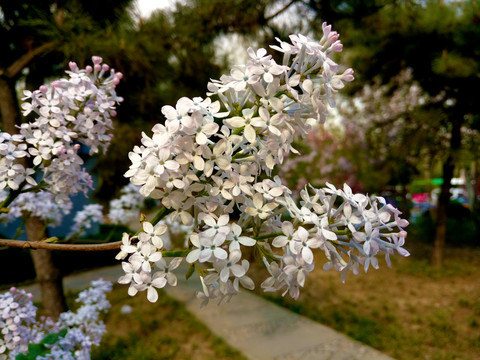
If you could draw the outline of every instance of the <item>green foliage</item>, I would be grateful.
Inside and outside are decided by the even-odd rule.
[[[463,57],[454,53],[444,53],[441,57],[433,60],[433,64],[432,69],[436,74],[444,76],[450,78],[467,78],[473,75],[476,75],[480,73],[479,64],[475,59]]]
[[[447,233],[446,242],[451,245],[476,247],[480,246],[480,213],[476,212],[472,212],[457,202],[451,201],[447,210],[448,217],[447,222]],[[435,223],[430,212],[425,212],[417,221],[414,225],[413,231],[417,233],[419,238],[429,243],[433,242],[435,235]]]
[[[40,342],[36,344],[31,344],[33,343],[28,344],[28,350],[27,354],[19,354],[14,358],[17,360],[34,360],[41,356],[45,356],[50,353],[51,349],[46,345],[52,345],[57,343],[61,339],[59,338],[64,338],[67,333],[68,329],[63,329],[56,333],[51,333],[45,336]]]

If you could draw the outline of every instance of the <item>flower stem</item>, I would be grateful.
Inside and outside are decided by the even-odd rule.
[[[260,240],[264,240],[277,237],[278,236],[283,235],[283,232],[277,232],[275,233],[267,234],[255,237],[253,238],[258,241]]]
[[[165,257],[185,257],[193,250],[191,249],[184,249],[186,250],[170,251],[162,251],[162,256]]]
[[[162,207],[156,214],[152,219],[150,222],[154,227],[158,222],[164,218],[169,214],[175,210],[173,208],[167,209],[166,207]],[[136,232],[134,236],[136,236],[143,230],[140,230]]]

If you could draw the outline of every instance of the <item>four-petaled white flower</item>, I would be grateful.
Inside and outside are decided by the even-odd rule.
[[[177,282],[177,278],[175,274],[174,275],[173,270],[177,269],[180,265],[182,260],[182,258],[174,258],[167,264],[165,259],[163,258],[161,259],[155,263],[156,267],[158,267],[160,271],[156,272],[158,276],[162,276],[166,278],[167,282],[170,286],[176,286]]]
[[[239,278],[245,275],[245,270],[243,266],[237,263],[241,258],[241,254],[240,250],[233,250],[230,254],[224,265],[224,266],[220,272],[220,279],[222,282],[226,282],[232,274],[235,278]]]
[[[229,247],[229,251],[231,252],[235,250],[240,250],[240,245],[249,246],[253,246],[256,244],[256,240],[252,238],[245,236],[241,236],[241,235],[243,231],[241,227],[237,224],[232,222],[231,227],[231,232],[227,235],[226,239],[230,241]]]
[[[150,241],[157,249],[163,248],[163,241],[161,235],[165,234],[167,230],[167,226],[164,224],[157,225],[156,230],[150,222],[144,221],[143,224],[143,232],[139,233],[138,237],[140,241],[145,243]]]
[[[250,205],[246,207],[245,212],[252,216],[257,216],[261,219],[265,219],[271,215],[271,211],[275,209],[279,204],[272,202],[264,204],[264,198],[261,193],[256,193],[253,197],[252,201]]]

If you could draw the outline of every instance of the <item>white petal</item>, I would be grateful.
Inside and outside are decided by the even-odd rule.
[[[224,225],[228,224],[229,220],[229,215],[227,214],[223,214],[225,215],[221,215],[218,220],[217,225],[220,226],[226,226]]]
[[[245,119],[244,119],[241,117],[234,117],[232,118],[223,120],[225,121],[223,122],[230,126],[235,128],[239,128],[245,125]]]
[[[299,285],[303,287],[305,282],[305,275],[303,271],[299,271],[297,275],[297,280],[299,284]]]
[[[152,224],[146,221],[143,224],[143,229],[145,233],[150,233],[154,232],[154,228]]]
[[[234,276],[237,277],[241,277],[246,274],[244,273],[246,272],[244,268],[241,265],[235,264],[231,266],[231,270]]]
[[[256,133],[254,129],[251,125],[246,125],[244,129],[244,135],[247,140],[251,143],[255,142],[256,138]]]
[[[152,286],[156,287],[157,288],[162,288],[167,284],[167,280],[163,277],[158,277],[151,281]]]
[[[240,261],[241,255],[242,255],[240,250],[235,250],[230,253],[229,260],[230,262],[234,263],[238,262],[239,259]]]
[[[193,263],[198,260],[200,252],[200,250],[198,249],[194,249],[187,255],[186,260],[189,263]]]
[[[166,168],[170,170],[178,170],[180,166],[176,161],[172,160],[167,160],[164,165],[165,167]]]
[[[177,258],[172,259],[168,267],[170,270],[171,271],[177,268],[181,263],[183,258],[179,257]]]
[[[162,253],[158,251],[153,254],[149,256],[149,261],[151,262],[155,262],[159,261],[162,257]]]
[[[230,274],[229,268],[225,267],[220,271],[220,280],[225,283],[227,282]]]
[[[333,232],[329,230],[323,229],[322,230],[322,234],[326,239],[331,240],[337,240],[337,235]]]
[[[227,258],[228,254],[227,253],[224,249],[216,247],[214,251],[214,256],[219,259],[223,260]]]
[[[251,238],[242,236],[243,237],[239,237],[238,240],[242,245],[248,246],[252,246],[256,244],[256,240]]]
[[[177,284],[177,276],[176,278],[175,274],[169,272],[169,273],[166,274],[167,281],[170,286],[176,286]]]
[[[147,298],[150,302],[155,303],[158,299],[158,293],[156,289],[153,286],[149,286],[147,292]]]
[[[304,247],[302,251],[302,256],[306,263],[310,264],[313,262],[314,256],[313,258],[313,253],[310,248],[306,247]]]
[[[220,169],[225,170],[230,170],[231,166],[231,162],[225,157],[219,157],[215,160]]]
[[[194,155],[193,164],[194,166],[197,170],[202,171],[204,170],[205,162],[203,158],[197,155],[195,157]]]
[[[219,125],[214,122],[208,122],[210,123],[206,123],[202,128],[202,132],[208,135],[212,135],[216,133],[218,131],[219,127]]]
[[[135,296],[137,294],[138,290],[132,285],[131,285],[128,290],[128,294],[131,296]]]
[[[240,280],[240,284],[245,288],[251,290],[253,290],[255,287],[255,285],[252,279],[247,276],[243,276]]]
[[[208,139],[206,135],[204,133],[200,132],[196,134],[196,143],[200,145],[204,145],[206,144]]]

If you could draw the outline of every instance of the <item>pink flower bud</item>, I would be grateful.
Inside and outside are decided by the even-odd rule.
[[[123,78],[123,74],[121,72],[117,72],[116,75],[116,76],[118,79],[122,79]]]
[[[101,69],[102,68],[101,65],[97,64],[95,64],[94,67],[95,72],[99,72]]]
[[[350,82],[354,80],[354,73],[353,69],[349,68],[344,71],[344,72],[341,76],[341,78],[343,81]]]
[[[69,68],[73,71],[78,71],[78,67],[76,63],[74,62],[69,62]]]
[[[43,86],[40,86],[39,90],[41,91],[39,92],[45,93],[43,94],[47,93],[48,89],[48,87],[44,85],[42,85]]]
[[[103,64],[102,67],[102,68],[105,72],[109,70],[109,66],[107,64]]]
[[[57,88],[61,87],[61,82],[58,80],[56,80],[51,83],[52,88]]]
[[[328,37],[329,33],[330,35],[331,29],[331,25],[327,25],[327,22],[324,22],[322,25],[322,30],[325,37]]]
[[[407,232],[405,231],[400,231],[398,235],[398,236],[402,238],[406,238],[407,236]]]
[[[121,81],[117,78],[116,77],[113,81],[114,86],[115,85],[118,85],[120,82]]]
[[[327,39],[329,43],[333,43],[338,40],[339,36],[339,34],[335,31],[331,32],[330,32],[327,38]]]
[[[91,73],[93,69],[92,68],[89,64],[88,66],[86,66],[85,70],[87,71],[85,72]]]
[[[101,57],[97,56],[92,56],[92,62],[95,64],[99,64],[104,60]]]
[[[61,145],[63,146],[58,147],[55,153],[55,150],[54,150],[51,152],[55,155],[61,155],[66,153],[66,151],[65,146]]]
[[[15,287],[11,287],[9,291],[12,293],[13,293],[17,290],[16,289]]]
[[[334,42],[329,49],[330,51],[335,52],[342,52],[343,48],[343,44],[339,41],[341,40],[338,40]]]

